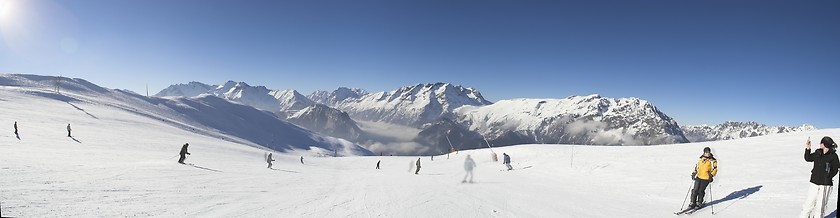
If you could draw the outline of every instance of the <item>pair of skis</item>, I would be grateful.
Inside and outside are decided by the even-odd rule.
[[[677,212],[673,213],[676,215],[681,215],[685,214],[686,215],[690,215],[697,211],[702,209],[706,207],[706,205],[698,207],[690,208]]]

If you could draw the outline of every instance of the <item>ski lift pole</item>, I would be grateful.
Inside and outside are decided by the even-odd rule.
[[[448,142],[451,148],[451,150],[455,151],[454,150],[454,147],[451,142],[452,141],[448,138],[448,134],[451,132],[449,131],[448,130],[446,135],[445,135]]]
[[[492,156],[491,156],[493,161],[495,162],[499,161],[498,160],[497,154],[493,151],[491,146],[489,142],[486,138],[486,137],[482,135],[482,136],[487,144],[489,149],[490,149]]]
[[[482,137],[483,137],[485,141],[488,146],[488,148],[492,151],[490,152],[494,153],[496,152],[493,152],[492,148],[490,144],[486,138],[486,137],[482,135]]]

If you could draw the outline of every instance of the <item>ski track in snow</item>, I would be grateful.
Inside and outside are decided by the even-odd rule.
[[[631,217],[674,217],[673,212],[678,210],[692,181],[688,178],[704,146],[710,146],[719,160],[720,172],[712,186],[716,217],[792,217],[798,215],[807,189],[811,164],[802,160],[804,141],[809,136],[815,141],[826,135],[840,139],[840,128],[774,135],[727,141],[655,146],[625,147],[551,145],[528,145],[494,148],[495,153],[510,153],[515,170],[507,172],[501,162],[491,162],[489,149],[465,151],[451,155],[451,159],[422,157],[420,175],[404,171],[405,161],[414,161],[418,157],[322,157],[303,151],[275,154],[275,170],[266,169],[263,150],[247,145],[203,135],[174,126],[169,122],[87,101],[74,101],[72,106],[64,102],[8,88],[0,88],[0,126],[8,128],[0,131],[0,196],[2,215],[13,217],[416,217]],[[476,160],[475,183],[459,183],[464,176],[463,161],[468,153]],[[176,164],[177,153],[184,142],[189,142],[191,155],[185,161],[196,166]],[[12,135],[11,124],[18,120],[21,140]],[[713,217],[708,207],[689,217]],[[73,135],[81,144],[66,136],[65,125],[73,124]],[[837,198],[830,198],[828,212],[834,211]],[[299,164],[299,155],[306,155],[307,165]],[[382,160],[382,170],[374,169],[377,160]]]

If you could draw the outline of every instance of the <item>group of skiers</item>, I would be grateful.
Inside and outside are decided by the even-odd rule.
[[[820,148],[812,154],[810,137],[806,142],[804,158],[806,162],[813,162],[813,167],[811,171],[810,185],[800,218],[821,217],[825,215],[826,208],[832,185],[832,178],[837,175],[840,168],[840,161],[836,152],[837,145],[832,138],[825,136],[820,142]],[[695,181],[690,196],[690,203],[687,210],[702,208],[704,206],[705,192],[710,183],[714,181],[714,177],[718,171],[717,161],[711,151],[711,148],[705,147],[691,174],[691,179]],[[468,154],[463,165],[466,172],[462,183],[473,182],[473,170],[476,166],[475,161]],[[182,147],[179,153],[180,157],[178,163],[184,164],[187,155],[191,155],[188,151],[189,143],[185,143]],[[503,163],[507,168],[507,170],[512,170],[510,155],[503,153]],[[273,162],[273,153],[268,153],[266,157],[268,168],[272,168]],[[419,174],[421,167],[420,157],[415,162],[415,174]],[[67,137],[72,137],[72,129],[69,123],[66,128],[67,130]],[[17,122],[15,121],[13,126],[15,136],[19,135]],[[380,169],[381,159],[376,162],[376,169]],[[300,163],[304,165],[304,157],[300,156]],[[838,198],[838,208],[840,208],[840,195]]]
[[[14,130],[14,134],[19,137],[18,123],[16,120],[13,125]],[[71,132],[72,130],[70,124],[68,123],[66,127],[67,131],[67,137],[72,137]]]
[[[267,168],[271,169],[273,165],[274,160],[275,161],[272,156],[273,156],[273,153],[267,153],[265,159],[268,165]],[[304,162],[304,158],[302,155],[300,158],[300,162],[301,164],[305,164]]]

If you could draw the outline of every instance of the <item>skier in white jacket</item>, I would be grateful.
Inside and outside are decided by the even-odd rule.
[[[474,182],[473,181],[473,170],[476,166],[476,165],[474,161],[471,157],[470,155],[467,155],[464,165],[464,168],[466,172],[464,179],[463,178],[462,183],[466,183],[467,181],[467,177],[471,178],[469,180],[470,183]]]

